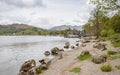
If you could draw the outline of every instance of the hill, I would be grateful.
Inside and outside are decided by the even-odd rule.
[[[15,24],[4,25],[0,25],[0,35],[48,35],[46,34],[50,31],[44,29],[32,26],[26,24],[22,24],[14,23]]]

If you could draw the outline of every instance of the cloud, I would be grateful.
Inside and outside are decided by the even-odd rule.
[[[41,0],[1,0],[0,2],[2,3],[6,3],[6,4],[18,7],[32,7],[39,6],[43,6],[43,1]]]
[[[88,4],[86,0],[0,0],[0,24],[17,23],[24,23],[35,26],[45,28],[50,28],[54,26],[62,25],[66,24],[77,25],[82,25],[86,23],[90,15],[89,13],[91,12],[92,8],[92,6]]]

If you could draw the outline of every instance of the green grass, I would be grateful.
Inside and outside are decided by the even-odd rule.
[[[83,61],[84,60],[91,58],[92,55],[90,54],[86,54],[84,55],[80,55],[77,57],[78,59]]]
[[[39,67],[38,67],[34,70],[36,70],[37,74],[41,74],[42,73],[42,69]]]
[[[100,69],[101,69],[102,72],[110,72],[112,70],[112,66],[109,64],[103,64]]]
[[[72,72],[77,73],[81,71],[81,68],[77,67],[73,68],[69,71]]]
[[[112,52],[111,50],[106,53],[109,55],[114,55],[118,53],[114,51],[113,50]]]
[[[120,42],[114,42],[113,45],[115,47],[120,47]]]
[[[119,70],[120,70],[120,65],[116,65],[115,67]]]

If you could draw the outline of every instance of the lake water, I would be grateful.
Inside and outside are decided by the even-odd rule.
[[[56,36],[0,36],[0,75],[17,75],[22,64],[27,60],[31,59],[35,59],[38,64],[39,59],[41,59],[45,57],[44,54],[45,51],[49,51],[54,47],[63,48],[65,42],[69,41],[71,43],[69,44],[75,45],[77,40],[79,39],[75,38],[67,38]],[[54,58],[51,56],[47,57],[50,58]]]

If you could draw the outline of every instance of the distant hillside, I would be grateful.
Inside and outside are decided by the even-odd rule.
[[[4,25],[0,25],[0,35],[48,35],[46,34],[50,32],[49,31],[44,29],[32,26],[25,24],[19,24],[15,23],[15,24]]]
[[[0,25],[0,28],[12,28],[21,29],[28,28],[32,28],[34,27],[26,24],[22,24],[14,23],[15,24],[4,25]]]
[[[56,26],[50,29],[51,31],[58,30],[63,30],[71,28],[70,29],[82,30],[82,26],[78,26],[74,25],[76,26],[66,25],[62,25],[60,26]]]

